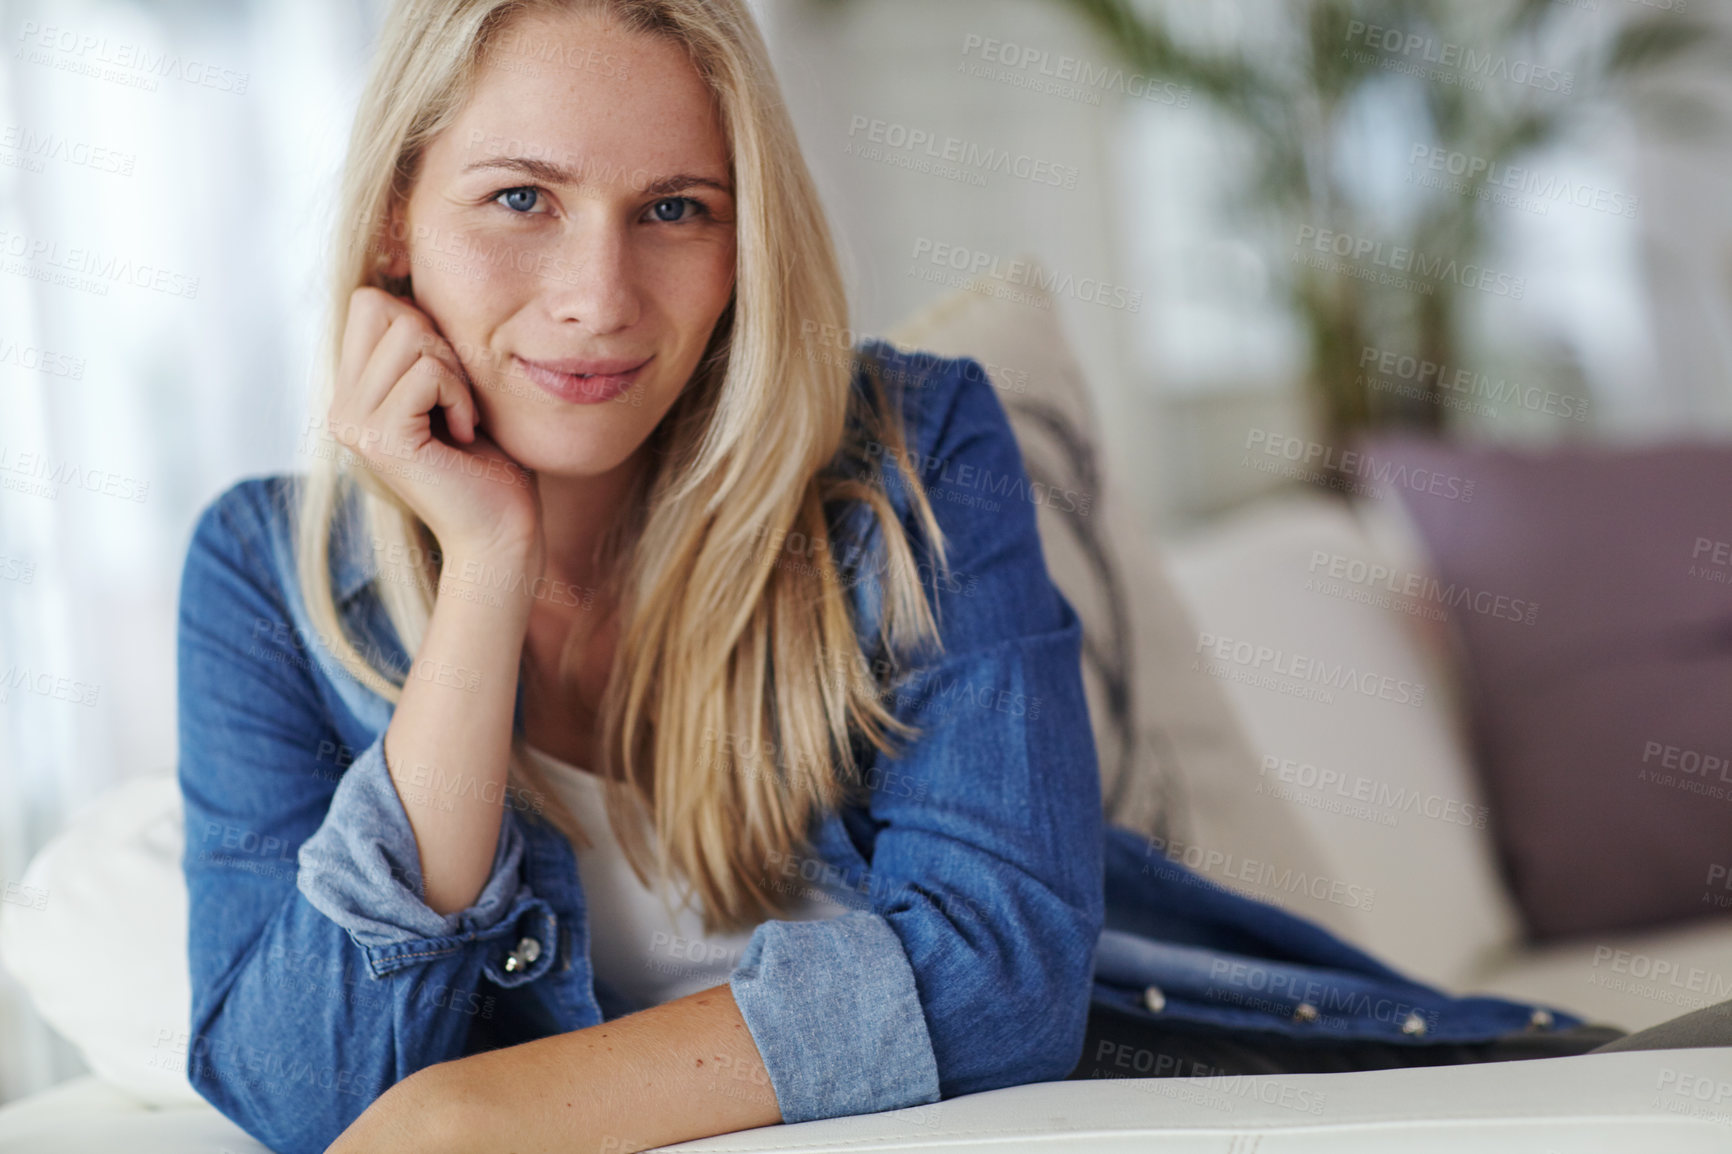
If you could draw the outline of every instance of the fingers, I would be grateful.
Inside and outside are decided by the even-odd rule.
[[[389,294],[369,286],[362,286],[351,294],[346,318],[336,383],[335,404],[348,404],[346,384],[358,380],[372,352],[379,342],[395,315],[389,307],[394,300]]]
[[[423,355],[438,355],[428,347],[436,338],[424,327],[425,323],[407,314],[400,313],[391,320],[369,356],[359,377],[353,384],[351,404],[363,417],[379,409],[398,382]]]
[[[472,392],[460,360],[423,311],[378,289],[362,288],[352,294],[336,391],[331,408],[332,423],[348,427],[373,425],[389,400],[393,414],[392,427],[405,430],[436,406],[444,407],[451,435],[465,442],[472,441],[478,416]]]
[[[473,442],[475,435],[475,427],[478,415],[472,393],[465,381],[451,371],[443,360],[438,360],[438,404],[445,408],[448,427],[456,438],[466,443]]]
[[[466,442],[473,437],[473,410],[464,385],[453,377],[446,365],[433,355],[415,357],[367,422],[396,451],[418,451],[432,439],[429,415],[434,408],[446,406],[448,426],[456,437]]]

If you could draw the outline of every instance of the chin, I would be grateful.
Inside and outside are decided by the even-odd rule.
[[[604,475],[623,464],[647,437],[651,430],[630,419],[631,411],[615,417],[599,405],[559,414],[540,410],[510,414],[490,433],[503,451],[515,461],[537,473],[550,476],[587,477]]]

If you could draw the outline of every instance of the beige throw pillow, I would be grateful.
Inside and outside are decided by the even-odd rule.
[[[1218,863],[1252,857],[1285,869],[1318,873],[1324,860],[1288,808],[1257,790],[1258,762],[1218,683],[1192,666],[1199,639],[1155,552],[1153,541],[1104,465],[1091,397],[1049,296],[1031,284],[1021,289],[1034,304],[1002,300],[979,278],[890,330],[885,339],[902,348],[973,357],[985,367],[1009,416],[1031,481],[1090,498],[1036,506],[1048,571],[1084,623],[1084,678],[1099,759],[1106,819],[1157,839],[1165,853],[1232,887],[1328,922],[1328,912],[1306,896],[1275,893],[1242,884]]]

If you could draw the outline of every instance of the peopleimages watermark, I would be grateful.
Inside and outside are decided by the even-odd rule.
[[[1703,537],[1697,537],[1693,547],[1687,575],[1712,583],[1725,584],[1732,582],[1732,542],[1724,541]]]
[[[1300,1113],[1322,1114],[1328,1097],[1324,1092],[1263,1076],[1238,1073],[1229,1075],[1225,1067],[1215,1067],[1194,1059],[1101,1038],[1094,1051],[1092,1077],[1121,1077],[1112,1071],[1099,1068],[1107,1065],[1131,1072],[1122,1077],[1132,1078],[1137,1091],[1230,1113],[1238,1103],[1248,1099]]]
[[[1360,669],[1347,662],[1331,663],[1324,659],[1205,632],[1199,632],[1192,669],[1212,670],[1204,657],[1291,684],[1351,692],[1381,700],[1418,707],[1423,705],[1426,691],[1424,684]]]
[[[336,640],[317,628],[308,633],[284,620],[255,615],[251,628],[247,656],[255,659],[273,661],[353,679],[353,675],[332,656]],[[433,658],[417,658],[405,664],[400,650],[388,650],[371,637],[363,639],[347,638],[368,665],[376,669],[471,692],[479,690],[482,672]]]
[[[901,878],[887,877],[867,867],[857,871],[845,868],[821,856],[771,850],[766,852],[764,874],[768,888],[797,900],[827,900],[854,908],[879,908],[916,890],[918,898],[953,920],[986,926],[991,920],[973,895],[952,890],[926,890]]]
[[[1723,975],[1694,966],[1685,966],[1670,960],[1606,945],[1597,945],[1594,951],[1589,984],[1633,994],[1651,1001],[1693,1009],[1714,1005],[1732,999],[1732,982]]]
[[[158,91],[158,80],[176,79],[191,85],[237,95],[246,94],[250,78],[249,74],[165,51],[154,51],[146,46],[78,30],[43,24],[27,19],[22,21],[17,39],[22,46],[12,58],[153,92]]]
[[[1197,883],[1206,886],[1218,885],[1210,875],[1242,882],[1263,890],[1305,894],[1317,900],[1356,909],[1371,910],[1375,899],[1375,889],[1254,859],[1244,858],[1227,851],[1209,849],[1171,839],[1147,837],[1145,856],[1162,860],[1145,862],[1143,872],[1148,873],[1163,869],[1162,861],[1181,864],[1198,876]]]
[[[0,489],[55,500],[62,487],[74,488],[141,504],[148,495],[150,481],[136,479],[109,470],[85,467],[66,460],[54,461],[47,454],[35,451],[19,451],[0,443]]]
[[[136,154],[70,137],[55,131],[38,131],[15,124],[0,125],[0,165],[38,172],[45,171],[47,160],[54,160],[75,167],[123,176],[132,176],[136,162]]]
[[[1373,453],[1354,450],[1342,451],[1321,443],[1252,427],[1248,432],[1245,448],[1248,455],[1241,463],[1252,468],[1341,489],[1354,495],[1381,498],[1388,490],[1399,489],[1470,503],[1476,487],[1474,481],[1457,475],[1379,458]],[[1260,461],[1248,454],[1258,450],[1266,460]]]
[[[1076,189],[1080,172],[1078,167],[978,143],[917,126],[856,114],[852,115],[844,153],[984,186],[988,175],[1000,175],[1070,190]]]
[[[910,277],[960,287],[967,285],[971,279],[984,277],[989,282],[984,290],[992,295],[1037,307],[1047,307],[1037,294],[1019,291],[1028,286],[1051,297],[1068,296],[1078,301],[1133,313],[1139,312],[1144,293],[1098,279],[1040,268],[1029,261],[1005,258],[980,250],[920,237],[914,241]]]
[[[92,707],[96,706],[101,684],[84,682],[67,675],[59,675],[32,669],[27,665],[15,662],[8,665],[0,675],[0,704],[8,704],[14,691],[20,691],[44,697]]]
[[[1383,1022],[1402,1022],[1404,1034],[1421,1035],[1438,1024],[1440,1016],[1436,1010],[1392,998],[1374,997],[1363,991],[1317,980],[1308,968],[1218,957],[1211,960],[1206,1000],[1244,1003],[1230,995],[1243,990],[1269,994],[1268,1003],[1257,1007],[1288,1015],[1303,1006],[1310,1010],[1298,1010],[1306,1019],[1333,1029],[1349,1025],[1347,1015]]]
[[[744,945],[730,945],[725,942],[704,937],[688,938],[662,929],[652,932],[648,958],[645,959],[645,968],[663,974],[687,973],[692,967],[713,967],[718,963],[724,963],[730,970],[737,966],[744,949]],[[664,954],[668,961],[661,961]],[[687,965],[674,964],[684,961]]]
[[[1401,814],[1411,814],[1451,824],[1484,829],[1489,812],[1487,807],[1353,774],[1265,754],[1260,764],[1257,794],[1267,793],[1283,800],[1388,826],[1397,826]]]
[[[82,380],[86,365],[85,358],[62,352],[56,352],[8,338],[0,337],[0,366],[14,366],[18,368],[73,380]]]
[[[1732,1094],[1732,1082],[1709,1075],[1667,1066],[1658,1071],[1653,1106],[1672,1114],[1717,1121],[1724,1124],[1732,1121],[1732,1114],[1725,1107]]]
[[[1319,228],[1308,224],[1298,227],[1291,258],[1293,262],[1430,296],[1437,283],[1452,283],[1458,286],[1519,300],[1525,296],[1526,279],[1473,262],[1461,263],[1451,256],[1435,256],[1411,247],[1391,244],[1355,234]]]
[[[549,253],[539,246],[480,239],[473,233],[461,230],[450,230],[427,224],[417,224],[405,231],[401,225],[393,225],[388,238],[391,244],[381,250],[392,256],[405,258],[411,269],[435,269],[446,275],[464,277],[470,280],[486,280],[504,270],[567,284],[578,283],[585,266],[557,252]]]
[[[965,35],[957,72],[1091,105],[1100,105],[1103,91],[1156,104],[1186,108],[1191,104],[1192,86],[1125,70],[1122,66],[1098,64],[1065,54],[1055,54],[1037,47],[970,33]]]
[[[0,893],[0,901],[30,909],[45,910],[48,904],[51,892],[49,888],[24,885],[16,881],[6,883],[3,893]]]
[[[890,570],[889,552],[881,547],[870,551],[858,539],[839,543],[840,555],[831,552],[833,543],[828,538],[808,535],[797,530],[771,530],[767,524],[760,522],[755,526],[752,539],[758,551],[759,567],[777,569],[817,578],[842,588],[849,588],[868,577],[882,577]],[[922,585],[969,598],[976,594],[979,581],[977,574],[942,569],[923,556],[915,561],[915,572]],[[819,558],[830,554],[832,565],[825,567]]]
[[[372,1093],[366,1071],[320,1066],[297,1053],[289,1054],[247,1042],[201,1035],[190,1036],[188,1031],[159,1030],[155,1045],[159,1050],[146,1064],[183,1073],[201,1072],[230,1086],[230,1093],[243,1087],[300,1085],[308,1094],[324,1091],[369,1098]]]
[[[1538,215],[1548,215],[1550,206],[1561,201],[1582,208],[1628,219],[1637,218],[1639,197],[1546,173],[1532,167],[1514,165],[1441,146],[1416,143],[1411,147],[1406,182],[1528,211]]]
[[[207,820],[202,838],[203,847],[195,860],[212,868],[234,869],[266,877],[293,880],[298,872],[297,843],[291,844],[278,837],[240,826]]]
[[[123,283],[139,288],[185,299],[197,299],[200,278],[171,269],[90,247],[63,247],[59,241],[39,237],[33,238],[19,232],[0,229],[0,271],[105,297],[112,285]]]
[[[500,590],[544,602],[588,611],[594,608],[600,590],[538,575],[532,577],[527,571],[471,558],[454,567],[446,567],[444,553],[436,547],[425,549],[415,544],[390,541],[376,535],[371,541],[377,579],[497,607],[504,603]],[[431,569],[438,569],[439,581],[436,586],[425,580],[424,574]]]
[[[442,767],[417,762],[397,781],[409,803],[453,813],[458,800],[467,797],[486,804],[541,815],[544,808],[544,800],[537,792],[509,783],[459,770],[448,771]]]
[[[1330,582],[1339,582],[1371,592],[1384,593],[1443,608],[1461,608],[1485,617],[1533,625],[1537,616],[1537,603],[1454,582],[1446,584],[1430,574],[1401,570],[1392,566],[1315,548],[1309,562],[1305,589],[1358,600],[1331,586]],[[1368,603],[1408,611],[1401,602],[1386,598]],[[1435,619],[1444,620],[1448,614],[1442,614]]]
[[[1029,374],[1027,370],[993,362],[971,354],[961,358],[946,357],[924,350],[901,350],[907,365],[880,365],[877,369],[887,382],[908,388],[925,388],[934,386],[941,378],[935,370],[941,363],[948,368],[950,361],[961,359],[961,376],[966,380],[983,380],[998,390],[1022,395],[1029,391]],[[817,351],[808,348],[808,359],[841,365],[851,369],[856,365],[856,346],[867,336],[849,328],[803,318],[799,327],[803,344],[820,346]],[[835,350],[831,357],[823,350]]]
[[[621,80],[629,78],[627,61],[616,55],[588,45],[571,46],[564,38],[535,32],[508,24],[498,30],[488,43],[487,65],[501,70],[539,77],[542,71],[534,66],[539,63]],[[468,50],[468,45],[461,41],[453,41],[452,54],[460,55]]]
[[[900,462],[921,478],[930,496],[947,502],[978,506],[995,513],[999,505],[979,494],[1020,501],[1087,518],[1093,509],[1092,493],[1032,481],[1021,468],[995,471],[989,467],[924,453],[912,448],[899,449],[877,441],[866,441],[863,446],[867,457],[878,471],[886,486],[901,482]]]
[[[1491,376],[1482,372],[1451,366],[1396,351],[1369,345],[1362,347],[1358,366],[1365,372],[1356,381],[1365,387],[1415,399],[1429,399],[1437,404],[1489,416],[1499,415],[1496,406],[1512,405],[1530,411],[1581,422],[1586,420],[1589,404],[1587,399]]]
[[[736,773],[770,772],[780,777],[793,770],[829,772],[833,767],[822,764],[812,755],[781,747],[770,737],[755,738],[750,735],[706,728],[700,763],[707,768],[719,768],[726,760]],[[917,801],[927,797],[927,781],[894,766],[875,762],[859,768],[856,784],[869,793]],[[768,771],[757,768],[768,765]]]
[[[1353,47],[1343,48],[1343,55],[1363,63],[1375,62],[1387,70],[1402,71],[1480,91],[1489,79],[1566,95],[1573,94],[1574,74],[1518,58],[1512,60],[1507,54],[1490,50],[1482,51],[1472,46],[1357,20],[1349,20],[1345,38],[1349,46],[1358,45],[1383,54],[1380,58],[1361,53],[1355,56]]]
[[[1725,863],[1710,863],[1704,884],[1703,903],[1721,908],[1732,907],[1732,874]]]
[[[440,474],[416,463],[419,452],[403,442],[388,439],[378,430],[363,430],[358,423],[349,422],[339,426],[355,438],[358,446],[364,441],[370,451],[365,454],[340,442],[322,417],[308,417],[304,426],[297,452],[310,458],[343,460],[376,473],[394,475],[425,485],[439,485]],[[502,472],[505,467],[494,458],[487,458]],[[474,457],[478,464],[483,463],[483,458]],[[378,457],[389,457],[393,460],[383,461]]]
[[[1636,779],[1717,800],[1732,800],[1732,757],[1674,745],[1658,740],[1645,741]]]

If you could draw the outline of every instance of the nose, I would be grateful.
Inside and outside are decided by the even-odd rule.
[[[600,212],[574,214],[569,221],[553,267],[542,271],[542,296],[550,319],[557,323],[576,323],[592,334],[606,334],[629,329],[639,318],[641,307],[627,223],[602,219]]]

